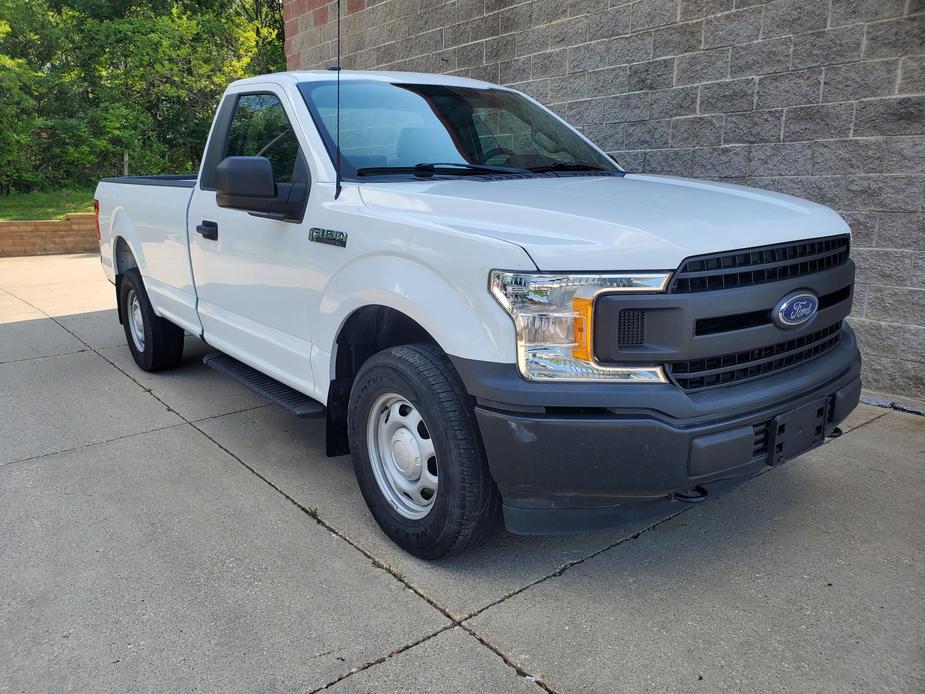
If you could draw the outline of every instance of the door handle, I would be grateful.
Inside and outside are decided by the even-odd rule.
[[[217,240],[218,236],[218,226],[216,222],[205,220],[203,220],[200,224],[196,226],[196,232],[202,235],[205,239],[212,240]]]

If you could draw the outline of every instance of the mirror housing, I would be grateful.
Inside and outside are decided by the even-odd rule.
[[[271,163],[266,157],[256,156],[232,156],[224,159],[215,167],[216,204],[220,207],[241,210],[259,216],[278,220],[302,222],[307,196],[307,186],[302,183],[275,184]]]

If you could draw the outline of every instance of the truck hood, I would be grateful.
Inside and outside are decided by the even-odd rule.
[[[379,214],[404,221],[494,237],[523,247],[541,271],[672,270],[690,256],[844,233],[849,229],[843,220],[829,208],[791,196],[735,185],[664,176],[628,174],[620,177],[568,176],[502,180],[446,179],[420,182],[372,183],[359,186],[364,203]]]

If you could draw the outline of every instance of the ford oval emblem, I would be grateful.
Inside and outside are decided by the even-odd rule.
[[[794,327],[807,323],[816,315],[818,307],[818,299],[814,294],[807,292],[801,292],[783,298],[775,307],[772,314],[774,322],[779,326],[785,328]]]

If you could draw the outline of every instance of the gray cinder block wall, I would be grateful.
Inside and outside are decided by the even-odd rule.
[[[852,324],[859,334],[865,359],[865,386],[871,390],[925,400],[925,14],[925,0],[582,0],[342,0],[342,64],[349,69],[409,70],[455,74],[511,85],[534,96],[577,125],[630,171],[713,178],[790,193],[836,208],[853,228],[859,282]],[[335,4],[324,0],[285,0],[286,51],[290,70],[328,67],[335,60]]]

